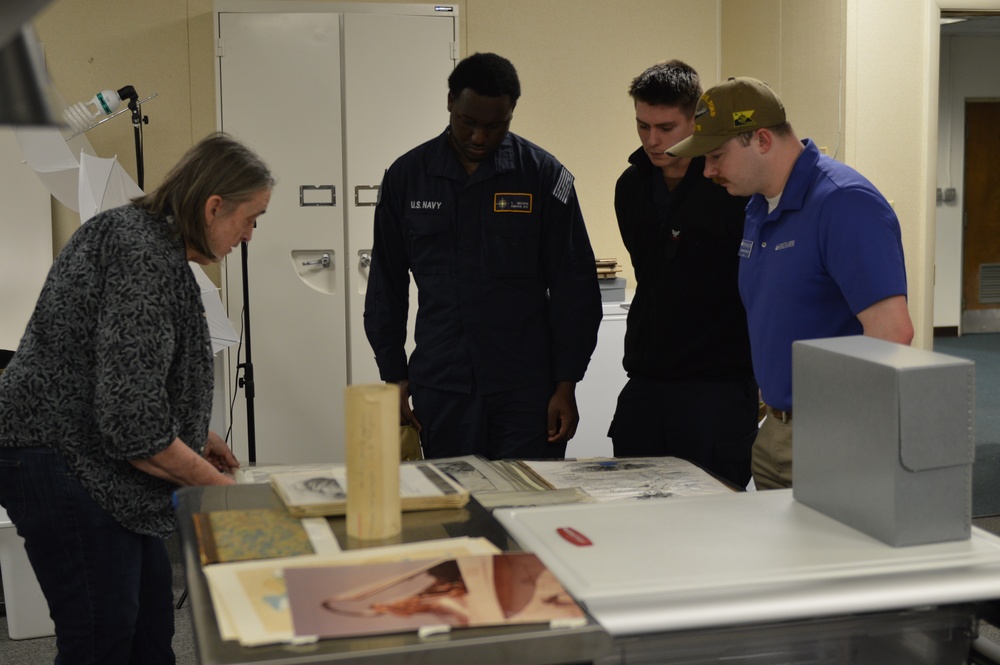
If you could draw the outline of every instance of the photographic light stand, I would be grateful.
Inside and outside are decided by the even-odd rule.
[[[247,430],[248,460],[251,464],[256,462],[255,429],[254,402],[255,393],[251,341],[250,309],[248,275],[248,243],[244,240],[241,244],[241,271],[243,298],[243,324],[245,332],[245,362],[237,364],[237,369],[243,369],[243,375],[238,381],[238,386],[245,389],[247,424]]]
[[[144,191],[144,158],[142,128],[142,124],[148,124],[148,117],[142,115],[141,104],[138,99],[138,96],[132,86],[125,86],[117,92],[123,99],[127,96],[129,100],[127,107],[131,112],[132,121],[134,132],[134,137],[136,160],[136,167],[137,183],[138,187]]]
[[[154,98],[156,94],[140,100],[133,86],[127,85],[117,90],[106,90],[99,93],[90,101],[77,103],[67,107],[64,112],[66,121],[72,132],[67,138],[67,141],[88,131],[114,118],[127,110],[131,111],[134,134],[136,161],[136,183],[140,189],[144,191],[144,158],[142,125],[149,122],[148,117],[142,114],[141,104]],[[127,99],[127,107],[118,110],[119,103]]]

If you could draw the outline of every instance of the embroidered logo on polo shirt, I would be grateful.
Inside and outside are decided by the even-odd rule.
[[[503,212],[528,213],[532,212],[532,194],[528,193],[494,193],[494,212]]]
[[[795,246],[795,240],[791,240],[779,244],[775,246],[774,251],[779,251],[791,248]]]

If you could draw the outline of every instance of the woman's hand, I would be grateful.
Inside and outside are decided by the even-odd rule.
[[[232,473],[233,470],[240,467],[240,463],[235,457],[223,439],[213,431],[209,431],[208,437],[204,451],[203,457],[219,471],[223,473]]]
[[[191,486],[228,485],[236,484],[234,478],[219,471],[236,468],[240,464],[217,435],[210,435],[204,454],[200,455],[180,439],[176,439],[166,448],[149,458],[129,460],[131,464],[141,471],[183,487]]]

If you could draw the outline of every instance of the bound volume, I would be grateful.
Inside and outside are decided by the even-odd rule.
[[[272,486],[293,517],[342,515],[346,513],[347,483],[346,465],[332,464],[312,470],[284,473],[271,473],[270,480]],[[468,502],[469,492],[430,462],[417,462],[400,464],[400,497],[402,510],[407,511],[445,509],[462,507]]]

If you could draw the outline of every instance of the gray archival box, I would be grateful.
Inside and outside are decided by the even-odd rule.
[[[974,460],[974,365],[971,361],[862,336],[797,341],[793,345],[794,470],[793,497],[799,502],[895,547],[965,539],[970,537],[972,464]]]

